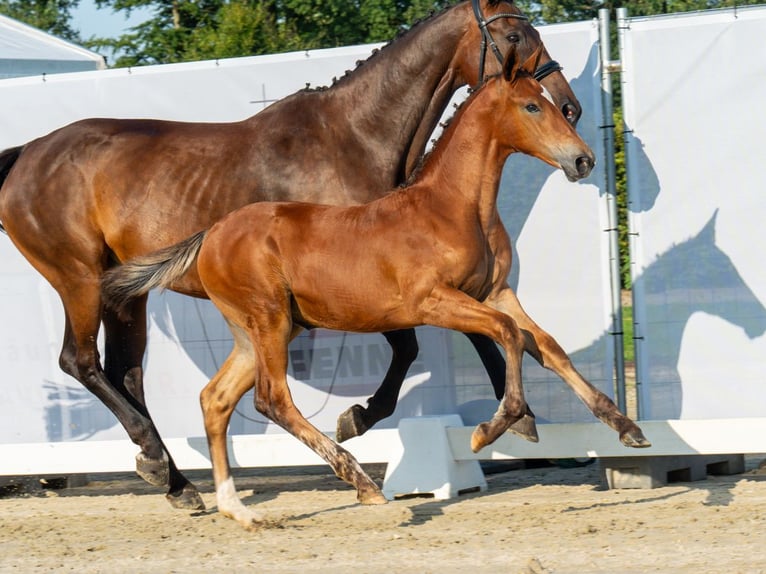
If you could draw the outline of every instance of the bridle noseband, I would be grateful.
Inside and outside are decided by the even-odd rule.
[[[472,5],[474,13],[482,35],[479,65],[479,71],[477,87],[484,82],[484,73],[486,54],[488,44],[501,66],[503,63],[503,57],[487,26],[494,21],[503,18],[510,18],[528,21],[528,17],[523,15],[504,12],[498,13],[492,16],[488,19],[485,19],[480,6],[480,0],[472,0]],[[535,80],[541,81],[550,74],[563,69],[558,62],[551,60],[536,69],[534,75]]]

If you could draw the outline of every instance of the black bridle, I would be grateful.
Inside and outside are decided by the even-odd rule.
[[[528,17],[523,15],[506,12],[497,13],[488,19],[485,19],[480,6],[480,0],[472,0],[472,5],[474,13],[482,35],[479,65],[478,86],[484,82],[484,72],[487,46],[489,46],[500,64],[503,65],[503,57],[487,26],[494,21],[503,18],[510,18],[528,21]],[[558,62],[551,60],[535,70],[534,77],[538,82],[541,81],[550,74],[563,69]]]

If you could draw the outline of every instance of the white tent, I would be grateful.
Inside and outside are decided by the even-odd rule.
[[[106,64],[102,56],[8,17],[0,15],[0,79],[25,76],[105,69]]]

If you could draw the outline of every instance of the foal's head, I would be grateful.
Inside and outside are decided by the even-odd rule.
[[[594,153],[551,102],[544,96],[541,85],[532,77],[540,54],[540,49],[522,63],[515,50],[511,48],[504,62],[502,76],[494,80],[490,89],[495,90],[490,117],[501,123],[497,125],[499,141],[513,150],[534,156],[557,168],[561,168],[571,182],[589,176],[595,162]]]

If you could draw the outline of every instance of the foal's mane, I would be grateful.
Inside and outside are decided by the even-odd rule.
[[[346,70],[343,76],[333,78],[330,86],[318,86],[312,87],[308,84],[300,92],[319,92],[327,90],[347,81],[361,68],[366,64],[376,59],[380,53],[385,51],[395,44],[401,39],[416,31],[423,24],[452,9],[459,4],[466,0],[458,0],[458,2],[443,8],[439,12],[432,11],[425,16],[417,20],[411,25],[407,27],[401,25],[395,37],[380,48],[374,49],[369,57],[364,60],[357,60],[353,70]],[[514,4],[514,0],[488,0],[488,5],[494,7],[503,2],[510,4]]]
[[[412,172],[405,182],[400,184],[398,188],[406,188],[413,184],[418,178],[424,167],[428,162],[430,157],[437,149],[442,140],[448,132],[450,127],[454,122],[458,116],[462,114],[465,107],[480,92],[502,74],[494,74],[486,77],[486,80],[479,86],[468,90],[468,97],[458,104],[454,104],[455,111],[452,115],[438,125],[443,129],[437,138],[431,140],[432,146],[429,151],[419,158]]]

